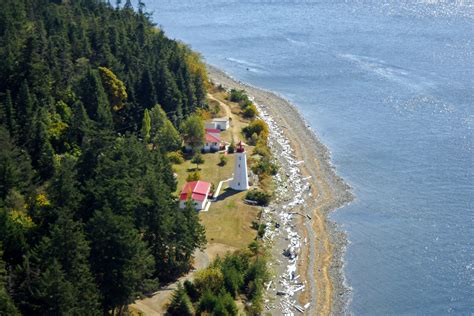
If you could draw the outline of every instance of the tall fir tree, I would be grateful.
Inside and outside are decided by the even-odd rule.
[[[79,83],[78,88],[78,92],[82,102],[86,109],[89,117],[96,122],[99,128],[108,129],[113,128],[113,120],[107,95],[104,90],[100,77],[97,70],[89,69]]]
[[[91,242],[91,260],[92,268],[102,296],[102,307],[105,314],[112,310],[112,315],[117,310],[121,312],[125,306],[132,302],[136,296],[146,290],[153,270],[153,257],[150,255],[145,243],[141,240],[139,232],[135,229],[129,218],[113,214],[109,208],[96,213],[88,225],[88,235]]]
[[[7,90],[6,93],[4,102],[2,104],[3,109],[2,110],[2,117],[3,115],[2,122],[5,125],[9,132],[12,137],[15,137],[17,133],[17,128],[15,110],[12,99],[10,90]]]
[[[5,267],[5,263],[3,260],[3,252],[2,245],[0,242],[0,315],[19,316],[20,314],[9,294],[7,290],[7,280],[8,276]]]
[[[28,149],[32,158],[33,165],[37,170],[42,180],[47,180],[53,175],[54,169],[54,151],[49,140],[49,137],[47,127],[48,117],[45,109],[41,107],[37,112],[35,116],[33,129],[31,139],[31,143]]]
[[[85,237],[81,224],[73,220],[71,212],[66,209],[61,209],[58,220],[52,225],[50,237],[44,237],[40,244],[36,250],[37,259],[41,266],[54,259],[58,263],[63,274],[64,283],[68,283],[68,291],[72,293],[74,300],[68,303],[68,307],[72,314],[77,315],[100,315],[100,310],[99,293],[96,287],[95,281],[90,270],[88,259],[90,254],[90,249]]]
[[[16,118],[19,128],[18,132],[19,140],[20,144],[27,147],[31,145],[30,131],[33,129],[34,103],[33,97],[30,93],[30,89],[26,80],[24,80],[21,86],[17,99]]]

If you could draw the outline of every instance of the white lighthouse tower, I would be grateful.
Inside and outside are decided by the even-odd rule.
[[[230,188],[240,191],[248,190],[249,188],[248,178],[246,153],[244,148],[242,142],[240,141],[237,147],[236,152],[236,156],[234,168],[234,175],[233,179],[230,184]]]

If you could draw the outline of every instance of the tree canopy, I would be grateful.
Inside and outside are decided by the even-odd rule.
[[[181,148],[181,138],[177,128],[198,110],[207,107],[205,99],[207,80],[205,67],[199,56],[183,44],[170,39],[151,22],[142,1],[136,12],[130,1],[113,7],[108,1],[98,0],[59,1],[54,0],[2,0],[0,5],[0,239],[3,249],[0,253],[0,315],[80,315],[123,314],[129,304],[142,294],[155,289],[159,283],[172,281],[190,269],[194,250],[206,244],[204,230],[195,211],[188,209],[181,210],[175,196],[176,184],[168,157],[169,152]]]

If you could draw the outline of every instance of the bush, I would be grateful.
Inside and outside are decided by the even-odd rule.
[[[171,163],[176,164],[180,164],[184,162],[184,159],[182,154],[181,153],[181,152],[176,151],[174,152],[169,152],[167,155],[167,156]]]
[[[231,154],[235,152],[235,144],[233,140],[232,141],[227,150],[228,153]]]
[[[230,92],[229,100],[233,102],[235,102],[239,103],[245,101],[249,101],[248,97],[244,90],[240,90],[232,89]]]
[[[195,278],[194,283],[199,293],[203,293],[207,291],[212,291],[210,292],[218,294],[224,286],[224,277],[222,271],[218,268],[209,267],[209,268],[199,271],[195,274]]]
[[[251,119],[255,118],[258,113],[256,106],[253,104],[251,104],[247,106],[243,109],[243,115],[245,118],[249,118]]]
[[[252,121],[249,125],[243,128],[242,131],[246,137],[247,138],[251,138],[254,133],[256,133],[260,138],[266,142],[266,140],[268,137],[268,133],[269,133],[267,124],[262,120],[261,119],[257,119],[253,121]]]
[[[261,206],[265,206],[269,204],[271,196],[271,195],[262,191],[258,190],[254,190],[247,192],[246,197],[247,200],[249,200],[257,202],[257,204]]]
[[[258,175],[266,174],[269,175],[276,175],[278,171],[278,166],[270,161],[269,157],[263,157],[263,158],[259,160],[254,164],[251,166],[252,172],[253,172]]]
[[[270,148],[269,150],[268,146],[264,145],[257,141],[256,146],[253,151],[253,155],[259,155],[263,157],[269,157],[270,155]]]
[[[188,175],[186,179],[187,182],[191,182],[200,180],[201,177],[199,172],[198,171],[194,171],[196,172],[193,172],[189,174]]]
[[[199,170],[199,165],[204,163],[204,160],[201,153],[196,153],[192,159],[191,162],[195,164],[196,164],[196,169]]]
[[[221,155],[219,158],[219,166],[221,166],[221,167],[226,165],[228,161],[228,157],[224,156],[226,155]]]
[[[263,238],[263,237],[265,233],[266,225],[264,224],[260,224],[258,228],[258,236],[259,238]]]

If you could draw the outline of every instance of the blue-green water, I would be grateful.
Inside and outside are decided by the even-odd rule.
[[[147,8],[169,36],[182,40],[203,54],[208,62],[225,70],[238,79],[279,93],[292,101],[300,110],[332,153],[333,161],[338,171],[353,187],[356,201],[332,214],[332,218],[348,233],[349,244],[345,257],[345,275],[353,293],[349,309],[357,315],[408,314],[440,315],[449,314],[472,314],[474,310],[474,218],[473,214],[474,174],[473,132],[474,114],[473,26],[474,6],[473,1],[387,1],[285,1],[281,0],[251,1],[208,0],[156,1],[148,0]]]

